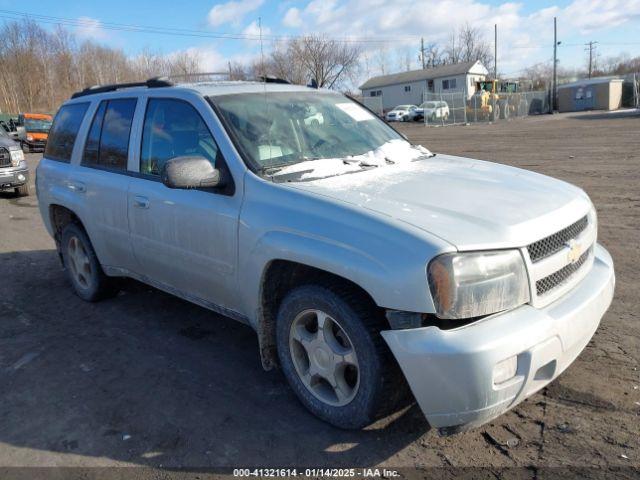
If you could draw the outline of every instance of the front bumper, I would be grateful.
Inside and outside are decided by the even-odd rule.
[[[548,384],[568,367],[586,346],[595,332],[613,297],[615,278],[612,259],[602,246],[596,244],[594,264],[587,276],[571,291],[545,308],[539,309],[526,305],[505,313],[495,315],[458,329],[441,330],[436,327],[383,331],[382,334],[396,358],[418,403],[431,426],[440,429],[441,433],[453,433],[483,424],[503,413]],[[496,364],[517,355],[516,376],[498,385],[494,384],[493,375]]]
[[[29,171],[25,164],[21,162],[21,165],[17,167],[4,167],[0,168],[0,190],[18,187],[28,182],[29,180]]]
[[[30,141],[26,139],[22,141],[28,146],[30,150],[35,151],[44,151],[46,146],[46,140],[35,140],[35,139]]]

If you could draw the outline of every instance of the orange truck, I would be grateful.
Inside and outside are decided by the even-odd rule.
[[[25,127],[25,134],[21,141],[21,145],[24,152],[28,153],[32,151],[44,151],[45,146],[48,138],[48,134],[52,124],[52,116],[48,114],[28,113],[21,113],[18,117],[18,125]]]

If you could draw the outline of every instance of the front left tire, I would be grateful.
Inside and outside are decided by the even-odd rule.
[[[320,418],[335,426],[345,429],[360,429],[396,409],[407,393],[406,383],[395,360],[380,334],[380,330],[385,327],[379,313],[357,290],[339,283],[325,283],[297,287],[286,295],[280,306],[277,318],[276,334],[278,355],[283,372],[295,394],[307,409]]]

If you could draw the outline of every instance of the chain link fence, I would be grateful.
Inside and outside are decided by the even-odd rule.
[[[447,93],[436,93],[424,92],[423,97],[423,103],[418,111],[415,119],[431,126],[440,126],[484,122],[495,122],[551,112],[548,92],[540,91],[505,93],[494,95],[478,92],[468,98],[465,91]]]

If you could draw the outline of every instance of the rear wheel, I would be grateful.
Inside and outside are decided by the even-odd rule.
[[[62,256],[67,276],[78,296],[84,300],[92,302],[113,296],[118,292],[116,280],[105,275],[94,251],[89,238],[83,228],[73,222],[64,227],[61,238]]]
[[[379,313],[370,304],[369,300],[350,287],[328,284],[324,285],[305,285],[292,290],[285,298],[280,307],[277,320],[277,343],[279,359],[286,378],[301,402],[315,415],[340,428],[357,429],[364,427],[396,408],[401,400],[407,397],[406,383],[392,355],[379,332],[383,328]]]

